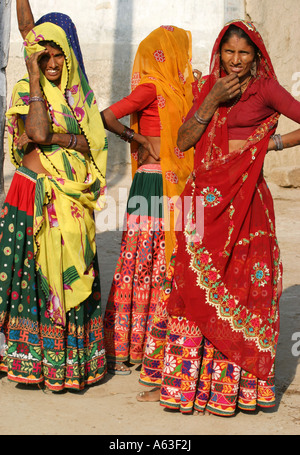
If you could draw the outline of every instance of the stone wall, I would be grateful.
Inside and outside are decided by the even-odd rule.
[[[300,32],[299,22],[300,16],[300,4],[299,0],[254,0],[245,0],[245,9],[247,18],[254,22],[261,34],[271,58],[279,82],[300,102],[300,61],[299,54]],[[266,158],[264,170],[267,178],[282,186],[291,186],[300,187],[300,146],[286,150],[277,152],[270,152]],[[282,117],[279,121],[277,132],[283,134],[299,128],[297,124],[286,118]]]

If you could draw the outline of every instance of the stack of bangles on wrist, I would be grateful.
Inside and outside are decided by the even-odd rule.
[[[36,102],[41,101],[39,102],[44,102],[44,98],[42,97],[37,96],[33,96],[29,98],[28,103],[29,104],[33,103],[31,102]]]
[[[126,142],[127,142],[131,143],[133,139],[135,133],[134,130],[129,128],[125,126],[123,131],[120,136],[120,138]]]
[[[194,116],[196,120],[199,124],[205,125],[209,125],[208,124],[210,121],[210,119],[206,120],[199,116],[199,115],[196,111],[194,115]]]
[[[272,136],[271,135],[271,140],[272,138],[274,142],[276,147],[276,150],[283,150],[284,147],[283,146],[282,138],[280,134],[276,134]]]
[[[75,134],[70,134],[70,139],[69,143],[66,148],[70,149],[74,149],[76,147],[77,143],[77,138]]]

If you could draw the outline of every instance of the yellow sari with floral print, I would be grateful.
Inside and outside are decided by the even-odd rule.
[[[56,145],[48,146],[37,146],[40,159],[43,166],[50,175],[39,174],[37,178],[34,215],[34,248],[36,268],[39,281],[46,296],[48,312],[55,323],[65,326],[66,312],[80,304],[91,294],[94,276],[93,260],[96,254],[95,231],[93,211],[103,208],[106,189],[107,140],[94,94],[81,70],[63,29],[54,24],[44,23],[34,28],[27,36],[25,42],[25,59],[43,48],[39,45],[39,41],[52,41],[59,45],[65,55],[65,62],[62,74],[61,89],[50,83],[41,72],[40,83],[48,114],[51,132],[60,133],[84,134],[90,147],[90,153],[86,154]],[[18,140],[25,130],[24,118],[29,110],[29,80],[27,75],[14,86],[10,108],[7,113],[8,123],[8,131],[11,159],[16,167],[22,166],[24,150],[17,147]]]

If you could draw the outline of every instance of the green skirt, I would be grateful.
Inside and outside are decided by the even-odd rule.
[[[147,339],[155,312],[164,280],[166,271],[163,209],[161,201],[163,194],[163,180],[160,166],[155,164],[145,164],[139,168],[134,177],[128,198],[126,220],[126,228],[123,233],[120,253],[117,263],[109,295],[104,318],[105,345],[107,357],[109,363],[129,361],[136,364],[142,362]]]
[[[95,277],[92,293],[89,298],[67,313],[67,322],[64,328],[52,323],[47,312],[45,298],[36,276],[33,245],[33,213],[36,183],[36,174],[25,168],[20,168],[16,172],[0,215],[0,371],[5,372],[10,380],[28,384],[41,384],[54,391],[60,391],[66,388],[79,390],[102,379],[106,372],[106,363],[104,345],[103,322],[101,312],[101,292],[97,256],[94,259]]]

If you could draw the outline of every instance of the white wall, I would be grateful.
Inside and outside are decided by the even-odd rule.
[[[262,35],[281,84],[300,101],[300,66],[297,49],[300,38],[299,18],[300,14],[300,0],[274,0],[107,0],[53,0],[49,2],[42,2],[38,0],[30,0],[35,19],[50,11],[56,11],[68,14],[76,24],[86,68],[92,88],[94,89],[100,110],[129,93],[132,63],[138,44],[154,29],[162,25],[174,25],[190,30],[193,38],[193,66],[199,69],[205,74],[208,70],[210,53],[216,37],[224,23],[231,19],[242,17],[247,17],[254,21]],[[15,2],[12,2],[10,53],[7,75],[8,94],[10,94],[13,86],[25,70],[23,58],[22,40],[18,30],[15,7]],[[278,176],[282,175],[282,167],[300,168],[299,147],[279,153],[273,152],[268,155],[265,167],[266,174],[272,179],[278,180]],[[129,168],[122,165],[129,162],[129,147],[108,132],[109,147],[108,174],[115,175],[117,168],[120,175],[125,174]],[[278,131],[284,133],[296,127],[291,121],[281,118]],[[123,122],[128,124],[129,118]]]
[[[42,2],[38,0],[30,0],[35,20],[52,10],[70,15],[76,25],[90,83],[95,92],[100,111],[129,93],[131,70],[135,53],[139,43],[154,29],[162,25],[174,25],[190,30],[193,38],[193,66],[199,69],[205,74],[208,70],[210,53],[216,37],[224,23],[231,19],[248,16],[257,26],[268,49],[280,83],[300,101],[300,65],[297,50],[300,37],[299,19],[300,15],[300,0],[285,0],[284,5],[281,0],[110,0],[53,0],[49,2]],[[15,2],[12,2],[10,53],[7,75],[8,94],[10,94],[13,86],[25,70],[23,58],[22,40],[18,30],[15,7]],[[273,152],[268,155],[265,167],[266,176],[276,181],[282,173],[282,167],[300,168],[300,160],[299,147],[279,153]],[[129,147],[108,132],[109,146],[108,175],[115,175],[118,169],[118,177],[128,172],[128,167],[122,165],[130,160]],[[297,126],[282,117],[279,124],[278,132],[284,133]],[[128,124],[130,119],[125,119],[124,123]],[[286,173],[283,180],[287,179]]]
[[[273,64],[279,83],[285,87],[299,102],[300,100],[300,61],[299,54],[300,32],[300,0],[259,0],[245,0],[248,18],[254,22],[261,34]],[[271,180],[284,186],[300,186],[300,146],[277,152],[270,152],[267,156],[265,163],[265,175]],[[279,121],[277,132],[283,134],[299,128],[299,125],[282,116]]]
[[[191,31],[193,39],[193,66],[199,69],[205,74],[208,70],[209,58],[213,44],[226,19],[234,18],[243,13],[244,0],[108,0],[55,0],[48,2],[37,0],[30,1],[35,20],[52,10],[68,14],[76,25],[88,76],[91,85],[95,92],[99,107],[103,109],[129,93],[131,72],[134,56],[139,43],[143,39],[153,30],[161,25],[175,25]],[[18,29],[14,2],[12,10],[10,59],[8,70],[8,92],[10,93],[14,84],[25,69],[23,60],[22,41]],[[109,156],[108,167],[113,168],[123,162],[129,162],[128,146],[109,134]]]
[[[140,41],[146,37],[152,30],[162,25],[175,25],[192,31],[193,40],[193,63],[207,71],[210,52],[216,36],[223,24],[225,12],[224,0],[117,0],[103,1],[85,0],[83,9],[83,2],[76,0],[54,0],[50,2],[41,2],[37,0],[30,0],[35,19],[50,11],[58,11],[70,15],[76,25],[83,54],[89,74],[95,83],[93,88],[105,105],[111,99],[110,88],[114,85],[114,92],[121,93],[126,94],[129,87],[131,68],[135,52]],[[15,10],[13,3],[11,30],[11,58],[20,57],[22,49],[21,40],[18,30]],[[118,81],[122,86],[116,86]],[[118,98],[115,93],[114,99]]]

